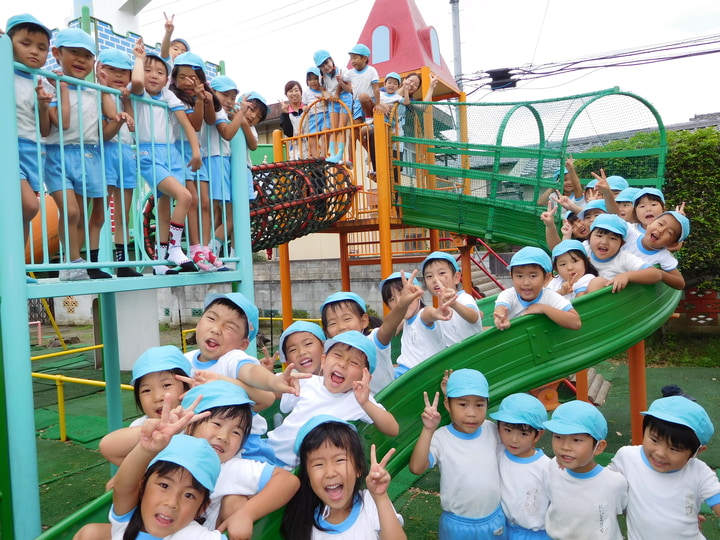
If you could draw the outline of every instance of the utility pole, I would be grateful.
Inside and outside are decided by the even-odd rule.
[[[456,81],[461,91],[463,87],[461,80],[462,74],[461,44],[460,41],[460,29],[459,6],[459,0],[449,0],[452,7],[453,42],[454,75]]]

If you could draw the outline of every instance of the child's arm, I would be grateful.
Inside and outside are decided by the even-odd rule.
[[[197,171],[202,165],[200,150],[196,133],[188,118],[188,115],[182,110],[178,110],[174,112],[179,122],[183,128],[187,139],[190,144],[192,151],[192,156],[188,165],[193,172]]]
[[[216,127],[222,138],[227,141],[231,141],[241,127],[244,119],[244,114],[236,113],[232,118],[230,122],[217,123]],[[246,137],[247,140],[247,134]]]
[[[576,199],[578,199],[583,196],[584,191],[582,185],[574,167],[574,160],[570,154],[565,162],[565,167],[568,171],[569,177],[573,187],[573,194]]]
[[[273,393],[273,398],[280,397],[281,394],[288,393],[298,396],[300,390],[299,383],[299,379],[304,378],[309,378],[312,374],[293,373],[294,364],[290,364],[281,376],[277,376],[261,365],[252,363],[246,363],[239,368],[238,375],[238,379],[253,387],[264,391]]]
[[[374,102],[375,104],[374,109],[379,111],[386,115],[390,113],[391,107],[387,104],[381,103],[380,96],[380,86],[378,82],[372,83],[374,98]]]
[[[146,52],[143,40],[140,38],[136,43],[133,52],[135,57],[135,61],[131,76],[131,85],[130,90],[133,95],[142,95],[144,91],[144,69]]]
[[[175,378],[193,387],[207,382],[213,380],[223,380],[237,385],[245,390],[249,398],[255,402],[253,409],[255,412],[259,412],[267,408],[273,404],[275,400],[275,394],[264,389],[260,389],[246,382],[244,378],[240,375],[243,365],[238,371],[237,378],[230,377],[208,370],[197,370],[193,373],[193,377],[187,377],[180,375],[175,375]],[[254,364],[245,364],[248,365],[256,365]]]
[[[437,391],[431,404],[427,392],[424,392],[424,397],[425,407],[421,416],[423,427],[412,453],[409,464],[409,469],[414,475],[419,475],[425,472],[428,468],[430,464],[428,457],[432,438],[440,423],[441,417],[437,409],[439,394]]]
[[[501,331],[510,328],[510,320],[508,316],[508,307],[504,305],[496,305],[493,312],[494,323],[496,328]]]
[[[383,322],[376,335],[379,342],[383,345],[388,345],[397,331],[398,326],[402,323],[404,315],[411,304],[419,298],[423,296],[424,292],[422,288],[413,284],[413,282],[419,270],[415,270],[407,280],[403,271],[401,275],[402,288],[399,300],[393,308],[384,319]]]
[[[53,96],[45,90],[41,81],[38,77],[36,88],[37,102],[37,111],[39,122],[39,128],[41,136],[45,137],[49,135],[52,127],[49,112],[50,108],[49,106]]]
[[[618,274],[607,282],[607,285],[612,285],[612,292],[615,293],[625,288],[628,283],[653,284],[661,281],[662,277],[660,270],[654,267],[649,267],[647,268],[625,272]]]
[[[188,113],[188,118],[193,128],[196,132],[200,131],[203,121],[205,120],[207,108],[205,98],[205,87],[197,78],[193,77],[194,85],[193,95],[195,99],[193,107],[193,112]],[[213,113],[213,119],[211,124],[214,123],[214,110]]]
[[[661,279],[664,283],[672,288],[679,290],[683,290],[685,287],[685,282],[684,278],[676,267],[673,271],[665,271],[660,268],[661,275]]]
[[[580,317],[576,310],[572,309],[568,311],[565,311],[545,304],[535,303],[528,307],[524,314],[526,315],[533,314],[543,314],[560,326],[574,330],[579,330],[582,324]]]
[[[591,174],[597,181],[596,188],[602,195],[608,213],[615,214],[619,214],[620,211],[614,196],[609,186],[604,169],[600,169],[600,176],[593,172]]]
[[[364,367],[362,380],[353,382],[353,392],[359,404],[366,414],[370,417],[377,428],[380,432],[388,436],[394,437],[398,435],[399,431],[399,426],[393,415],[388,411],[383,409],[370,400],[370,389],[369,385],[371,377],[368,369]]]
[[[385,468],[390,458],[396,452],[394,448],[389,451],[378,464],[377,460],[375,444],[371,445],[370,469],[366,479],[366,485],[376,505],[377,509],[380,527],[380,534],[379,536],[381,540],[404,540],[407,538],[401,525],[398,519],[394,508],[387,493],[391,478],[391,476]]]
[[[120,465],[130,452],[138,443],[140,439],[141,426],[136,427],[128,427],[118,429],[109,433],[102,438],[99,444],[99,449],[102,455],[111,463],[117,466]]]
[[[541,213],[540,218],[545,225],[546,242],[551,251],[561,240],[558,234],[557,228],[554,217],[558,206],[552,202],[554,201],[547,201],[547,210]]]
[[[252,536],[254,522],[276,510],[282,507],[293,497],[300,485],[299,479],[291,473],[281,468],[275,468],[269,481],[256,495],[249,498],[238,510],[233,513],[217,527],[221,532],[226,531],[231,539],[240,538],[249,540]]]
[[[245,136],[247,148],[252,151],[257,149],[257,140],[246,118],[245,113],[249,106],[248,102],[243,98],[240,110],[237,114],[237,116],[241,116],[240,121],[240,126]]]
[[[103,139],[107,141],[111,140],[120,130],[123,124],[127,123],[130,130],[134,130],[134,121],[132,116],[126,112],[118,112],[115,101],[114,95],[107,93],[103,93],[101,98],[102,102],[102,112],[105,119],[103,122]]]
[[[425,306],[420,313],[420,317],[423,323],[427,326],[433,325],[435,321],[448,321],[452,316],[451,306],[457,302],[457,295],[454,295],[454,297],[446,302],[441,302],[439,306],[436,308],[432,306]]]
[[[446,288],[442,293],[440,299],[440,303],[449,305],[451,309],[458,313],[458,315],[468,322],[472,324],[476,323],[480,316],[480,312],[472,308],[457,301],[457,291],[451,288]]]
[[[407,89],[404,85],[401,85],[401,86],[397,92],[399,95],[403,97],[401,104],[406,106],[410,104],[410,97],[409,93]]]
[[[165,59],[170,58],[170,53],[169,49],[172,41],[172,35],[174,31],[174,13],[169,19],[164,11],[163,13],[165,20],[164,26],[165,32],[161,43],[160,56]]]
[[[60,127],[59,120],[59,114],[58,109],[61,108],[62,118],[62,129],[67,130],[70,126],[70,113],[69,92],[67,83],[61,80],[60,85],[60,94],[58,98],[58,107],[50,107],[48,112],[50,123],[56,127]]]

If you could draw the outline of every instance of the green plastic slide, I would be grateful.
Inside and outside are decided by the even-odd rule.
[[[612,294],[608,288],[577,299],[574,303],[582,318],[582,328],[577,331],[560,328],[544,316],[532,315],[513,320],[511,328],[502,332],[493,328],[453,346],[427,360],[398,379],[376,396],[400,423],[400,436],[393,438],[385,437],[372,426],[363,426],[360,432],[368,445],[375,443],[380,457],[393,447],[397,450],[387,468],[394,477],[409,461],[413,447],[422,427],[420,416],[424,406],[422,397],[425,390],[432,397],[439,388],[444,371],[448,369],[475,368],[483,372],[490,383],[491,407],[510,394],[529,390],[589,367],[626,350],[658,329],[672,314],[680,299],[682,293],[661,283],[652,286],[630,285],[620,293]],[[42,539],[71,538],[73,532],[83,524],[96,519],[98,506],[105,505],[104,512],[109,508],[109,498],[105,495],[43,534]],[[277,539],[281,515],[280,510],[256,523],[254,538]],[[492,324],[493,297],[479,301],[485,327]]]

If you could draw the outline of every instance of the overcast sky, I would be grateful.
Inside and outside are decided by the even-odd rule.
[[[466,74],[491,69],[570,60],[609,52],[720,33],[720,3],[716,0],[656,0],[652,2],[633,0],[605,0],[601,3],[572,0],[507,0],[502,2],[483,0],[460,0],[462,55],[462,71]],[[346,52],[357,42],[374,0],[267,0],[259,2],[228,0],[153,0],[141,14],[141,33],[150,44],[162,39],[164,13],[175,13],[176,36],[188,39],[193,51],[209,61],[225,60],[227,71],[243,91],[254,89],[273,102],[280,98],[286,81],[292,79],[303,81],[306,68],[312,64],[312,53],[318,48],[327,48],[339,62],[347,60]],[[697,114],[720,111],[720,53],[642,66],[583,71],[519,83],[519,89],[491,93],[481,88],[469,100],[519,101],[563,96],[616,86],[648,99],[658,110],[667,124],[685,121]],[[441,53],[453,72],[451,7],[448,0],[415,0],[427,24],[436,27],[441,43]],[[63,27],[72,14],[72,0],[35,0],[28,3],[28,9],[48,26]],[[1,23],[18,12],[6,1],[0,7]]]

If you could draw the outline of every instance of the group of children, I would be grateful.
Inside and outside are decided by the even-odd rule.
[[[372,423],[389,438],[399,434],[400,425],[375,397],[372,387],[387,348],[385,323],[365,337],[362,332],[369,322],[363,301],[351,292],[331,295],[322,306],[324,329],[305,321],[294,323],[281,336],[280,354],[286,369],[277,375],[245,352],[258,329],[258,309],[240,293],[208,294],[196,332],[197,350],[184,354],[173,346],[149,348],[134,364],[132,378],[137,405],[145,415],[126,427],[106,435],[99,447],[104,456],[120,468],[108,485],[114,489],[110,523],[86,525],[75,538],[140,538],[142,533],[158,538],[219,538],[222,530],[232,538],[251,538],[254,521],[284,506],[281,530],[284,538],[406,538],[401,521],[386,492],[391,478],[385,468],[394,451],[378,459],[372,446],[369,462],[353,421]],[[470,368],[447,373],[439,383],[451,423],[440,429],[439,392],[431,401],[425,392],[422,427],[410,460],[410,470],[417,475],[436,465],[440,467],[440,539],[491,538],[622,538],[616,517],[626,511],[629,538],[698,538],[698,512],[703,501],[720,515],[720,483],[710,468],[698,459],[714,431],[704,408],[681,395],[656,400],[645,414],[643,445],[621,448],[608,468],[598,465],[594,458],[606,448],[607,422],[592,404],[573,400],[558,407],[549,421],[543,403],[527,393],[507,396],[488,420],[489,384],[481,372]],[[389,322],[416,315],[413,306],[420,300],[419,287],[401,275]],[[279,399],[284,419],[271,430],[259,412]],[[536,445],[545,429],[551,431],[554,459],[550,460]]]
[[[64,252],[60,280],[111,278],[96,265],[88,268],[82,256],[84,251],[92,262],[98,262],[101,229],[105,220],[105,200],[109,194],[115,200],[116,218],[114,259],[120,263],[128,261],[128,220],[138,177],[143,178],[156,199],[157,242],[155,274],[172,274],[181,271],[217,271],[230,270],[218,256],[221,247],[233,258],[227,242],[232,236],[232,197],[229,142],[240,129],[244,134],[249,152],[257,147],[257,134],[253,126],[265,118],[268,108],[265,99],[254,91],[240,95],[236,84],[224,75],[208,80],[205,64],[182,39],[172,39],[173,21],[167,18],[161,53],[150,52],[139,39],[133,50],[134,58],[116,48],[97,51],[94,39],[78,28],[61,29],[53,41],[52,32],[31,14],[12,16],[5,27],[13,45],[14,60],[28,69],[14,71],[23,216],[26,241],[30,222],[39,210],[38,194],[46,190],[58,207],[59,238]],[[61,69],[51,83],[33,71],[44,66],[50,51]],[[142,275],[128,266],[118,265],[117,277],[133,277]],[[80,84],[93,74],[102,91]],[[180,247],[187,220],[189,255]],[[248,156],[248,170],[241,175],[247,178],[250,197],[254,194]]]

